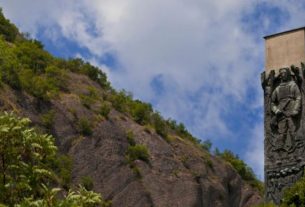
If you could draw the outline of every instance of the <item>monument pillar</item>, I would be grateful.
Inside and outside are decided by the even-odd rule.
[[[265,71],[261,74],[262,85],[264,92],[264,133],[265,185],[265,201],[280,204],[284,189],[292,185],[303,176],[305,164],[305,64],[305,27],[296,29],[276,34],[270,35],[265,37]]]

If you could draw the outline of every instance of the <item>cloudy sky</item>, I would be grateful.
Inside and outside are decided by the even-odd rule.
[[[44,43],[47,50],[58,57],[81,57],[104,70],[115,88],[131,91],[135,97],[150,103],[167,118],[172,118],[184,123],[192,134],[203,140],[210,139],[215,147],[232,150],[252,166],[259,177],[263,178],[263,99],[260,84],[260,74],[264,69],[264,43],[263,36],[305,25],[305,1],[296,0],[133,0],[2,0],[0,4],[5,15],[22,30]]]

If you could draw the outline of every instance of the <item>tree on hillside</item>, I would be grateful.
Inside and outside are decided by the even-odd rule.
[[[0,114],[0,202],[0,206],[3,205],[22,207],[43,206],[73,207],[79,206],[83,207],[98,206],[108,206],[109,203],[104,202],[99,194],[87,190],[81,186],[77,192],[70,191],[65,195],[63,199],[59,199],[57,194],[62,189],[56,188],[52,188],[49,186],[56,186],[58,179],[60,179],[54,172],[53,168],[57,158],[57,149],[54,143],[53,137],[49,135],[42,135],[36,132],[33,128],[29,128],[30,121],[26,118],[20,118],[11,113]]]
[[[4,37],[6,41],[13,42],[18,34],[18,30],[15,25],[11,24],[9,20],[4,17],[1,7],[0,10],[0,34]]]

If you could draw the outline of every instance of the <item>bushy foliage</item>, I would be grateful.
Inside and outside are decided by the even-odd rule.
[[[9,113],[0,114],[0,193],[0,204],[3,206],[30,207],[34,206],[45,207],[49,206],[70,207],[82,206],[84,207],[95,206],[99,204],[106,206],[109,205],[102,200],[101,196],[80,186],[77,192],[70,191],[63,199],[59,199],[58,193],[61,189],[49,187],[56,185],[56,176],[52,167],[56,164],[56,159],[57,149],[54,144],[54,138],[49,135],[42,135],[37,133],[33,128],[29,128],[30,121],[26,118],[21,118]]]
[[[83,187],[87,190],[92,190],[94,186],[94,184],[92,178],[89,176],[85,176],[81,178],[81,183]]]
[[[57,155],[57,159],[54,160],[53,168],[55,172],[58,176],[57,178],[60,185],[66,190],[68,190],[70,187],[72,176],[72,160],[70,156],[68,155]]]
[[[44,100],[48,100],[58,93],[60,90],[65,88],[65,71],[58,68],[53,65],[48,65],[49,63],[51,64],[51,56],[41,48],[38,43],[32,43],[32,41],[23,40],[22,42],[17,44],[13,46],[9,45],[5,40],[0,38],[0,45],[1,49],[0,54],[0,73],[1,81],[9,85],[15,89],[23,89],[29,93],[36,97]]]
[[[17,72],[19,68],[19,65],[18,60],[14,52],[14,51],[13,47],[9,46],[9,45],[4,39],[0,37],[0,49],[1,47],[0,54],[0,73],[1,81],[9,85],[13,88],[16,89],[20,89],[21,86],[18,74]]]
[[[99,114],[101,115],[107,119],[108,119],[108,116],[111,110],[111,104],[107,102],[102,102],[99,110]]]
[[[114,92],[110,98],[110,102],[111,101],[113,106],[116,110],[120,112],[125,113],[130,111],[129,108],[130,105],[133,100],[132,98],[132,94],[127,92],[128,91],[123,90],[119,92]]]
[[[135,146],[136,144],[135,140],[134,139],[134,135],[132,131],[130,130],[128,131],[127,131],[126,135],[128,143],[130,146]]]
[[[38,75],[34,73],[33,72],[33,71],[29,69],[25,69],[21,71],[20,71],[19,75],[22,88],[24,89],[32,95],[42,100],[49,100],[58,94],[59,91],[61,86],[60,85],[59,81],[62,80],[57,76],[51,76],[47,74]]]
[[[272,203],[263,203],[259,204],[252,207],[276,207],[276,205]]]
[[[293,186],[289,188],[284,191],[284,195],[282,199],[282,202],[281,207],[292,207],[305,206],[305,177],[302,177],[301,179],[296,182]]]
[[[230,163],[243,179],[244,180],[254,187],[256,187],[262,194],[263,190],[263,185],[256,177],[253,171],[243,160],[239,159],[239,157],[229,150],[224,150],[221,154],[219,151],[217,155],[224,159],[226,161]]]
[[[2,35],[6,41],[13,42],[14,42],[18,34],[18,30],[15,25],[11,24],[9,20],[5,18],[2,12],[2,10],[0,7],[0,35]]]
[[[201,148],[209,152],[210,152],[212,146],[212,142],[208,139],[200,143]]]
[[[96,192],[86,190],[84,187],[80,186],[79,185],[79,189],[75,192],[76,191],[69,191],[68,194],[63,197],[63,199],[58,199],[58,194],[61,190],[58,188],[54,188],[50,189],[45,186],[44,193],[44,197],[43,197],[39,199],[27,198],[23,200],[20,204],[16,204],[15,207],[94,207],[98,206],[105,207],[110,207],[112,202],[108,201],[104,201],[99,194],[95,193]]]
[[[55,114],[54,110],[49,110],[48,112],[44,113],[41,115],[41,119],[43,124],[47,129],[51,129],[53,124],[53,121]]]
[[[71,59],[66,61],[62,60],[60,61],[60,65],[64,68],[76,73],[78,73],[86,75],[92,80],[98,83],[102,88],[106,89],[110,89],[110,83],[108,82],[106,74],[96,67],[91,65],[90,63],[86,62],[79,58],[74,58],[76,59]]]
[[[153,112],[152,106],[150,104],[141,102],[142,101],[136,100],[132,102],[131,107],[131,114],[135,121],[140,124],[143,125],[148,124],[150,121],[151,115]]]
[[[48,166],[54,159],[56,154],[56,148],[53,143],[53,138],[48,135],[42,135],[38,134],[32,129],[28,129],[29,120],[24,118],[19,118],[11,114],[4,113],[6,114],[0,115],[0,163],[0,202],[9,204],[10,205],[21,201],[23,197],[28,197],[32,195],[39,195],[42,190],[41,182],[48,184],[52,182],[54,176]]]
[[[169,119],[166,122],[167,125],[176,133],[181,137],[187,139],[195,144],[199,144],[200,142],[200,140],[196,138],[188,131],[183,123],[179,123],[179,125],[175,120]]]
[[[126,155],[127,155],[127,159],[131,162],[137,160],[142,160],[146,162],[149,162],[149,153],[147,147],[143,145],[133,145],[135,146],[130,146],[128,147]]]
[[[80,96],[82,104],[87,108],[90,109],[93,104],[99,99],[97,90],[95,90],[97,89],[91,86],[90,86],[86,89],[89,91],[85,94],[81,94]]]
[[[168,134],[168,131],[166,123],[159,113],[155,113],[155,115],[154,113],[152,117],[153,123],[153,124],[157,133],[161,136],[166,139]]]
[[[17,42],[17,47],[15,47],[15,53],[18,59],[25,69],[26,68],[31,69],[35,74],[39,74],[44,73],[46,68],[51,61],[52,59],[51,55],[43,49],[42,45],[39,41],[35,40],[25,40],[27,41],[22,41],[18,43]]]
[[[79,121],[78,126],[80,133],[85,136],[89,136],[92,135],[93,131],[92,132],[92,127],[89,120],[85,118],[81,118]]]

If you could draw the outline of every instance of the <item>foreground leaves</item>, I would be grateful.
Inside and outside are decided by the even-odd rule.
[[[105,202],[99,194],[87,190],[83,187],[79,186],[76,192],[71,190],[67,193],[63,192],[60,188],[52,188],[49,186],[57,186],[58,179],[54,172],[53,168],[57,158],[57,149],[54,143],[54,138],[49,135],[44,135],[37,133],[34,129],[29,127],[30,120],[26,118],[22,118],[18,117],[12,113],[6,113],[0,114],[0,202],[0,206],[33,207],[78,207],[88,207],[101,206],[105,207],[110,205],[110,202]]]

